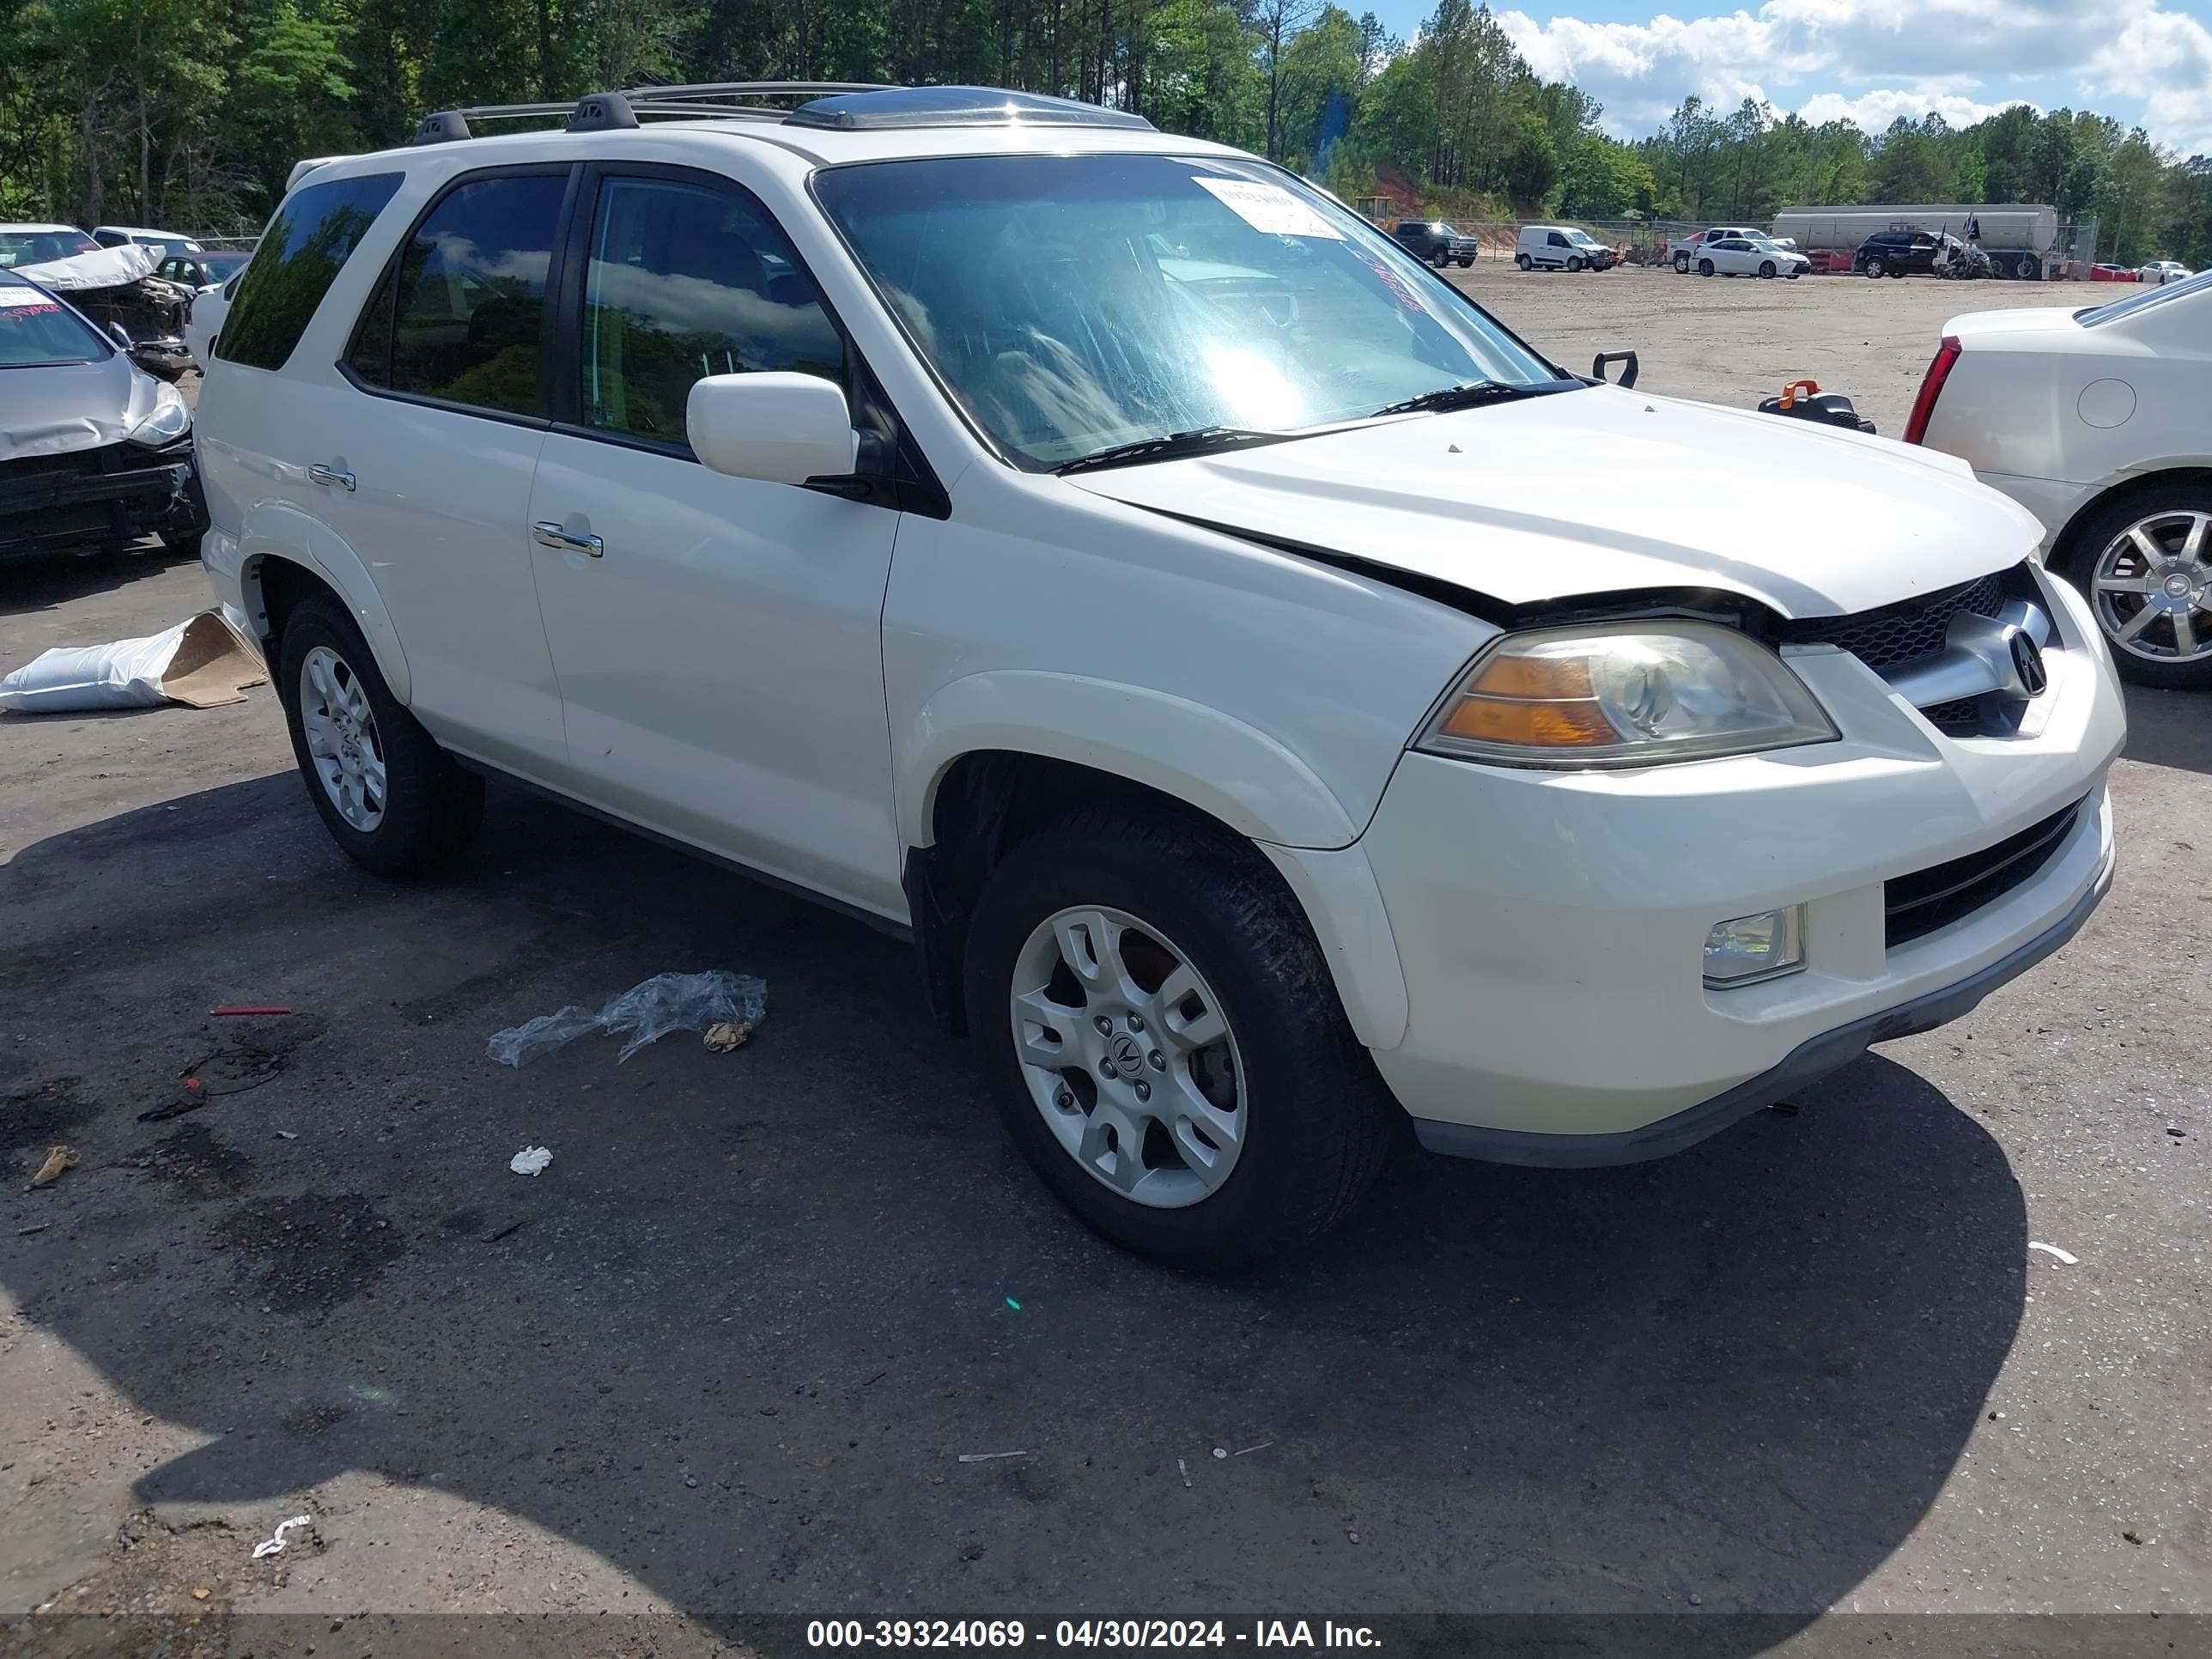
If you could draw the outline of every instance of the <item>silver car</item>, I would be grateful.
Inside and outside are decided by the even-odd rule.
[[[47,553],[107,551],[155,536],[179,551],[195,551],[208,518],[193,457],[190,410],[174,388],[139,368],[120,346],[65,301],[44,288],[0,270],[0,562]]]

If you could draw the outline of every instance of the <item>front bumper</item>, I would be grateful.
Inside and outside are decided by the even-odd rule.
[[[206,529],[208,516],[189,437],[157,451],[123,442],[68,455],[36,457],[0,465],[0,560],[119,548],[147,536],[186,538]]]
[[[1408,754],[1364,841],[1397,944],[1409,1002],[1404,1039],[1374,1059],[1426,1143],[1441,1150],[1529,1164],[1625,1162],[1674,1152],[1881,1042],[1954,1018],[2063,942],[2085,920],[2112,879],[2114,842],[2104,781],[2125,732],[2121,690],[2081,600],[2060,584],[2047,583],[2055,628],[2049,683],[2014,737],[1949,738],[1938,732],[1855,657],[1825,648],[1791,659],[1845,735],[1838,744],[1632,772],[1541,773]],[[1948,924],[1891,946],[1884,908],[1884,882],[1988,849],[2077,802],[2073,824],[2031,876]],[[1704,985],[1701,947],[1714,923],[1791,903],[1806,906],[1806,967],[1782,977],[1723,990]]]

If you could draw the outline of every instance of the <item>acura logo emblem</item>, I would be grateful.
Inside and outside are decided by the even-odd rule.
[[[2047,684],[2047,671],[2041,649],[2033,637],[2025,632],[2014,629],[2009,637],[2009,650],[2015,677],[2021,690],[2030,698],[2041,695]]]

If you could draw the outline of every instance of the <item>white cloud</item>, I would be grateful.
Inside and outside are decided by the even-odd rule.
[[[1849,99],[1835,92],[1817,94],[1804,103],[1799,112],[1807,121],[1815,125],[1846,118],[1870,134],[1883,131],[1899,117],[1916,121],[1932,111],[1954,128],[1971,125],[1994,116],[2010,105],[2028,100],[2016,100],[1984,103],[1962,94],[1922,88],[1877,88]]]
[[[2130,21],[2112,43],[2092,58],[2089,67],[2096,86],[2106,94],[2143,97],[2145,124],[2154,136],[2185,153],[2212,153],[2212,33],[2193,17],[2154,10]]]
[[[2018,100],[2014,88],[2057,85],[2125,118],[2139,111],[2156,137],[2185,149],[2212,144],[2212,32],[2164,0],[1766,0],[1756,8],[1684,21],[1662,13],[1647,23],[1596,23],[1566,15],[1540,21],[1522,9],[1500,11],[1498,20],[1533,67],[1547,78],[1570,78],[1605,103],[1607,125],[1624,135],[1649,131],[1686,92],[1727,109],[1749,95],[1820,120],[1848,112],[1870,126],[1933,108],[1954,122],[1975,120]]]

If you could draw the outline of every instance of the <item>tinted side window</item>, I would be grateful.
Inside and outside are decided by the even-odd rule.
[[[260,242],[219,338],[216,356],[227,361],[266,369],[281,369],[356,246],[403,181],[403,173],[386,173],[325,182],[301,188],[283,204]]]
[[[734,191],[658,179],[610,178],[599,191],[584,286],[580,410],[583,424],[672,443],[683,443],[690,386],[706,375],[763,371],[804,372],[843,381],[843,343],[788,243],[763,209]]]
[[[546,289],[558,216],[568,183],[566,173],[500,176],[465,182],[440,199],[413,232],[365,311],[346,362],[362,380],[393,391],[525,416],[548,416],[541,378]]]
[[[1568,239],[1561,233],[1556,231],[1549,233],[1547,240],[1548,245],[1554,247],[1565,247],[1569,246]]]

